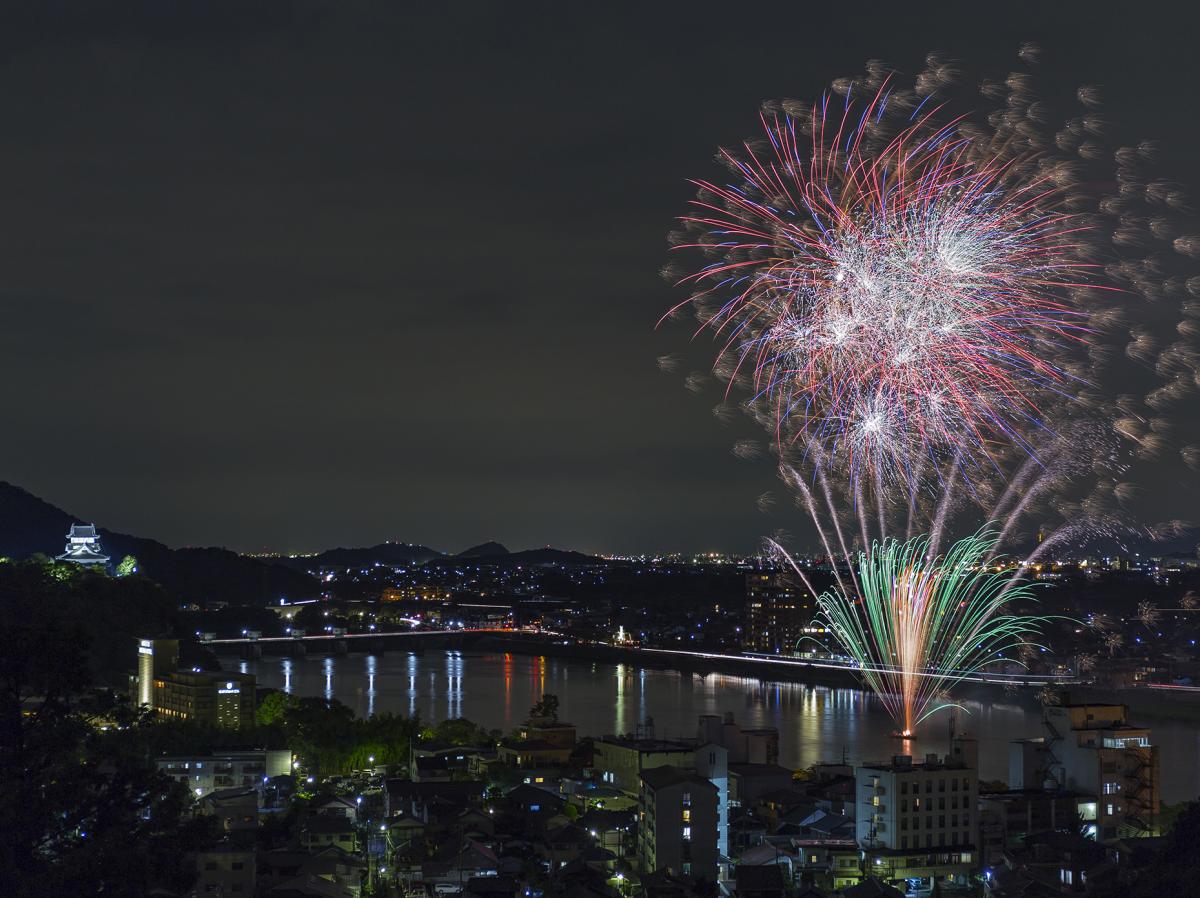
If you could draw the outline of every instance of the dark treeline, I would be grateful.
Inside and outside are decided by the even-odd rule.
[[[411,744],[427,740],[458,745],[495,743],[501,736],[461,719],[430,726],[416,718],[385,713],[361,720],[340,702],[270,693],[262,703],[255,728],[245,732],[182,722],[156,722],[149,713],[135,710],[124,692],[133,665],[136,636],[173,633],[177,603],[158,585],[138,576],[118,577],[42,560],[0,563],[0,833],[0,895],[144,895],[156,886],[182,892],[194,880],[195,868],[189,854],[216,842],[212,817],[193,817],[188,789],[158,771],[153,759],[166,754],[195,754],[231,748],[291,748],[303,761],[306,773],[322,778],[374,765],[406,765]]]
[[[192,818],[187,789],[158,772],[147,757],[148,737],[157,728],[107,687],[129,667],[133,635],[145,626],[169,627],[171,602],[158,586],[138,578],[111,578],[74,567],[36,562],[0,563],[0,833],[0,895],[143,895],[156,886],[181,890],[194,879],[194,864],[187,854],[213,842],[212,818]]]

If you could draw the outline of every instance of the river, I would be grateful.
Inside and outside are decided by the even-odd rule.
[[[881,761],[901,751],[899,742],[888,734],[895,728],[881,704],[865,690],[769,681],[717,673],[701,674],[505,652],[439,651],[300,658],[224,659],[227,665],[256,675],[259,684],[298,695],[335,697],[363,716],[383,711],[420,715],[427,722],[462,716],[486,727],[509,731],[524,720],[531,705],[546,692],[560,698],[560,717],[575,724],[581,736],[634,733],[651,717],[657,738],[694,737],[699,715],[732,712],[743,726],[774,726],[780,730],[780,763],[799,768],[823,761]],[[964,702],[967,714],[959,713],[958,728],[979,740],[981,778],[1008,780],[1008,742],[1042,734],[1038,706],[996,693]],[[1131,713],[1132,723],[1152,727],[1152,741],[1160,746],[1162,800],[1172,802],[1200,797],[1200,724],[1174,714]],[[905,743],[905,753],[947,752],[948,721],[944,711],[928,722],[913,743]]]

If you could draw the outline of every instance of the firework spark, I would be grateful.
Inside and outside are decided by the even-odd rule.
[[[905,541],[889,539],[860,554],[857,561],[858,596],[835,588],[817,596],[821,618],[856,664],[863,678],[909,735],[926,716],[944,705],[939,700],[954,684],[1003,660],[1020,664],[1010,653],[1025,647],[1036,647],[1035,639],[1047,617],[1006,614],[1002,610],[1007,602],[1032,599],[1032,584],[1013,582],[1011,574],[989,571],[986,563],[995,550],[996,532],[986,529],[955,543],[944,556],[931,556],[929,539],[923,536]]]
[[[1106,147],[1097,91],[1087,86],[1069,99],[1083,109],[1051,130],[1051,106],[1034,95],[1028,72],[983,81],[979,92],[990,111],[955,112],[955,67],[933,55],[909,87],[877,62],[862,77],[839,79],[813,104],[786,100],[763,105],[761,139],[719,154],[730,178],[694,181],[698,194],[672,241],[676,249],[703,251],[701,266],[670,275],[691,292],[664,320],[689,305],[722,346],[712,370],[717,379],[750,395],[738,406],[771,431],[782,475],[812,520],[836,585],[817,591],[797,568],[845,650],[859,662],[863,677],[910,730],[959,677],[1009,650],[1029,646],[1042,619],[1006,616],[1001,602],[1028,595],[1020,564],[986,575],[1002,549],[1028,539],[1022,523],[1039,514],[1037,549],[1021,556],[1027,565],[1068,543],[1128,530],[1123,515],[1139,493],[1127,472],[1136,461],[1163,457],[1171,442],[1166,411],[1199,386],[1200,280],[1170,261],[1200,256],[1200,239],[1174,220],[1187,205],[1177,186],[1145,175],[1154,146]],[[955,544],[949,536],[969,516],[996,526]],[[1200,469],[1200,449],[1187,443],[1178,457]],[[1160,311],[1146,315],[1130,297],[1155,300]],[[1025,46],[1020,59],[1034,64],[1037,49]],[[1127,392],[1147,382],[1144,397]]]
[[[1200,281],[1167,257],[1190,258],[1192,243],[1178,213],[1184,202],[1175,185],[1147,174],[1154,147],[1106,147],[1093,87],[1072,96],[1084,109],[1052,130],[1051,106],[1033,94],[1033,77],[1020,71],[981,83],[984,111],[959,102],[954,66],[933,55],[910,87],[878,62],[857,78],[838,79],[816,102],[780,101],[763,104],[761,138],[718,153],[729,179],[693,181],[699,191],[672,242],[676,251],[701,251],[705,260],[693,268],[667,270],[690,293],[663,320],[691,305],[701,325],[722,343],[712,372],[728,386],[750,392],[743,407],[774,433],[777,453],[814,483],[823,475],[851,502],[890,505],[906,514],[920,493],[937,498],[952,478],[958,489],[983,493],[1060,439],[1069,424],[1083,418],[1115,433],[1132,458],[1158,458],[1170,444],[1165,411],[1200,385],[1200,356],[1191,343],[1200,333]],[[1079,460],[1120,473],[1107,437]],[[1093,503],[1128,504],[1135,487],[1105,482]],[[1130,299],[1183,297],[1150,316]],[[1110,395],[1156,379],[1144,397]],[[1179,452],[1190,464],[1200,453],[1187,445]],[[1038,57],[1026,46],[1019,55],[1026,64]]]
[[[698,180],[700,194],[684,224],[700,235],[679,245],[717,251],[720,258],[683,279],[696,289],[689,302],[725,297],[703,324],[725,336],[724,356],[749,375],[756,399],[772,408],[781,441],[821,444],[826,460],[895,479],[952,450],[961,464],[986,467],[997,443],[1023,442],[1019,435],[1043,422],[1034,392],[1073,390],[1073,376],[1057,362],[1067,343],[1083,341],[1085,317],[1062,299],[1066,290],[1082,286],[1094,266],[1084,258],[1081,219],[1058,209],[1063,191],[1046,175],[1023,179],[1013,160],[1002,154],[983,159],[958,130],[960,121],[941,123],[939,105],[927,103],[899,133],[882,143],[884,112],[899,101],[886,78],[873,95],[835,105],[826,95],[804,120],[782,112],[762,117],[770,149],[761,153],[747,143],[743,156],[723,153],[739,180],[726,186]]]

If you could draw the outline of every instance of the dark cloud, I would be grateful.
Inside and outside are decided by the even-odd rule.
[[[101,523],[182,543],[301,549],[398,537],[453,549],[491,537],[516,546],[550,542],[590,549],[753,547],[766,529],[794,523],[784,501],[766,519],[755,498],[775,485],[768,456],[745,464],[729,457],[736,439],[759,437],[740,417],[725,426],[710,413],[718,392],[687,393],[682,376],[705,367],[705,343],[689,346],[689,322],[654,325],[676,296],[657,274],[667,258],[665,235],[688,195],[686,177],[714,174],[713,149],[751,133],[760,99],[807,94],[876,56],[913,70],[934,46],[973,61],[1007,64],[1022,41],[1035,39],[1071,81],[1100,83],[1125,124],[1169,147],[1195,147],[1189,85],[1197,80],[1192,27],[1142,6],[1119,21],[1090,4],[967,9],[774,4],[751,11],[727,4],[551,4],[45,3],[0,12],[0,359],[8,430],[0,444],[0,474]],[[657,356],[679,354],[675,376],[657,370]]]

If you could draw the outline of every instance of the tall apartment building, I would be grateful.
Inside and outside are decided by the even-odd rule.
[[[890,763],[861,765],[856,772],[858,799],[856,835],[862,853],[866,873],[905,890],[905,880],[921,880],[921,890],[933,890],[935,882],[944,887],[965,887],[976,864],[976,800],[979,778],[968,753],[941,759],[935,754],[926,755],[924,763],[914,763],[911,755],[894,756]]]
[[[1044,708],[1044,737],[1012,743],[1010,758],[1010,786],[1014,788],[1038,787],[1048,791],[1070,792],[1087,798],[1079,803],[1081,816],[1095,826],[1095,834],[1101,841],[1156,833],[1160,802],[1159,793],[1160,768],[1158,750],[1150,742],[1150,730],[1129,724],[1127,707],[1119,704],[1069,704]]]
[[[177,670],[179,653],[179,642],[174,639],[138,639],[138,678],[137,683],[138,705],[142,707],[153,707],[155,679]]]
[[[178,669],[178,641],[170,639],[138,639],[138,672],[136,686],[137,701],[140,706],[152,708],[156,714],[165,718],[200,721],[212,725],[239,729],[254,727],[256,706],[256,681],[254,675],[224,672],[182,671]]]
[[[728,757],[729,753],[725,747],[719,744],[709,742],[698,747],[695,752],[694,769],[696,773],[713,784],[717,790],[717,850],[720,859],[729,859],[729,825],[730,785]],[[721,861],[721,879],[725,879],[728,872],[728,865]]]
[[[775,654],[793,654],[798,650],[798,646],[810,630],[816,612],[809,594],[782,572],[755,572],[746,576],[746,621],[743,636],[743,647],[753,651]]]
[[[704,879],[714,884],[718,877],[718,788],[712,782],[694,771],[668,765],[645,769],[640,775],[638,835],[638,855],[642,874],[658,871]]]
[[[252,675],[231,673],[183,672],[177,671],[154,678],[153,707],[157,715],[173,719],[202,721],[216,726],[240,729],[253,728],[255,721],[255,679]]]

